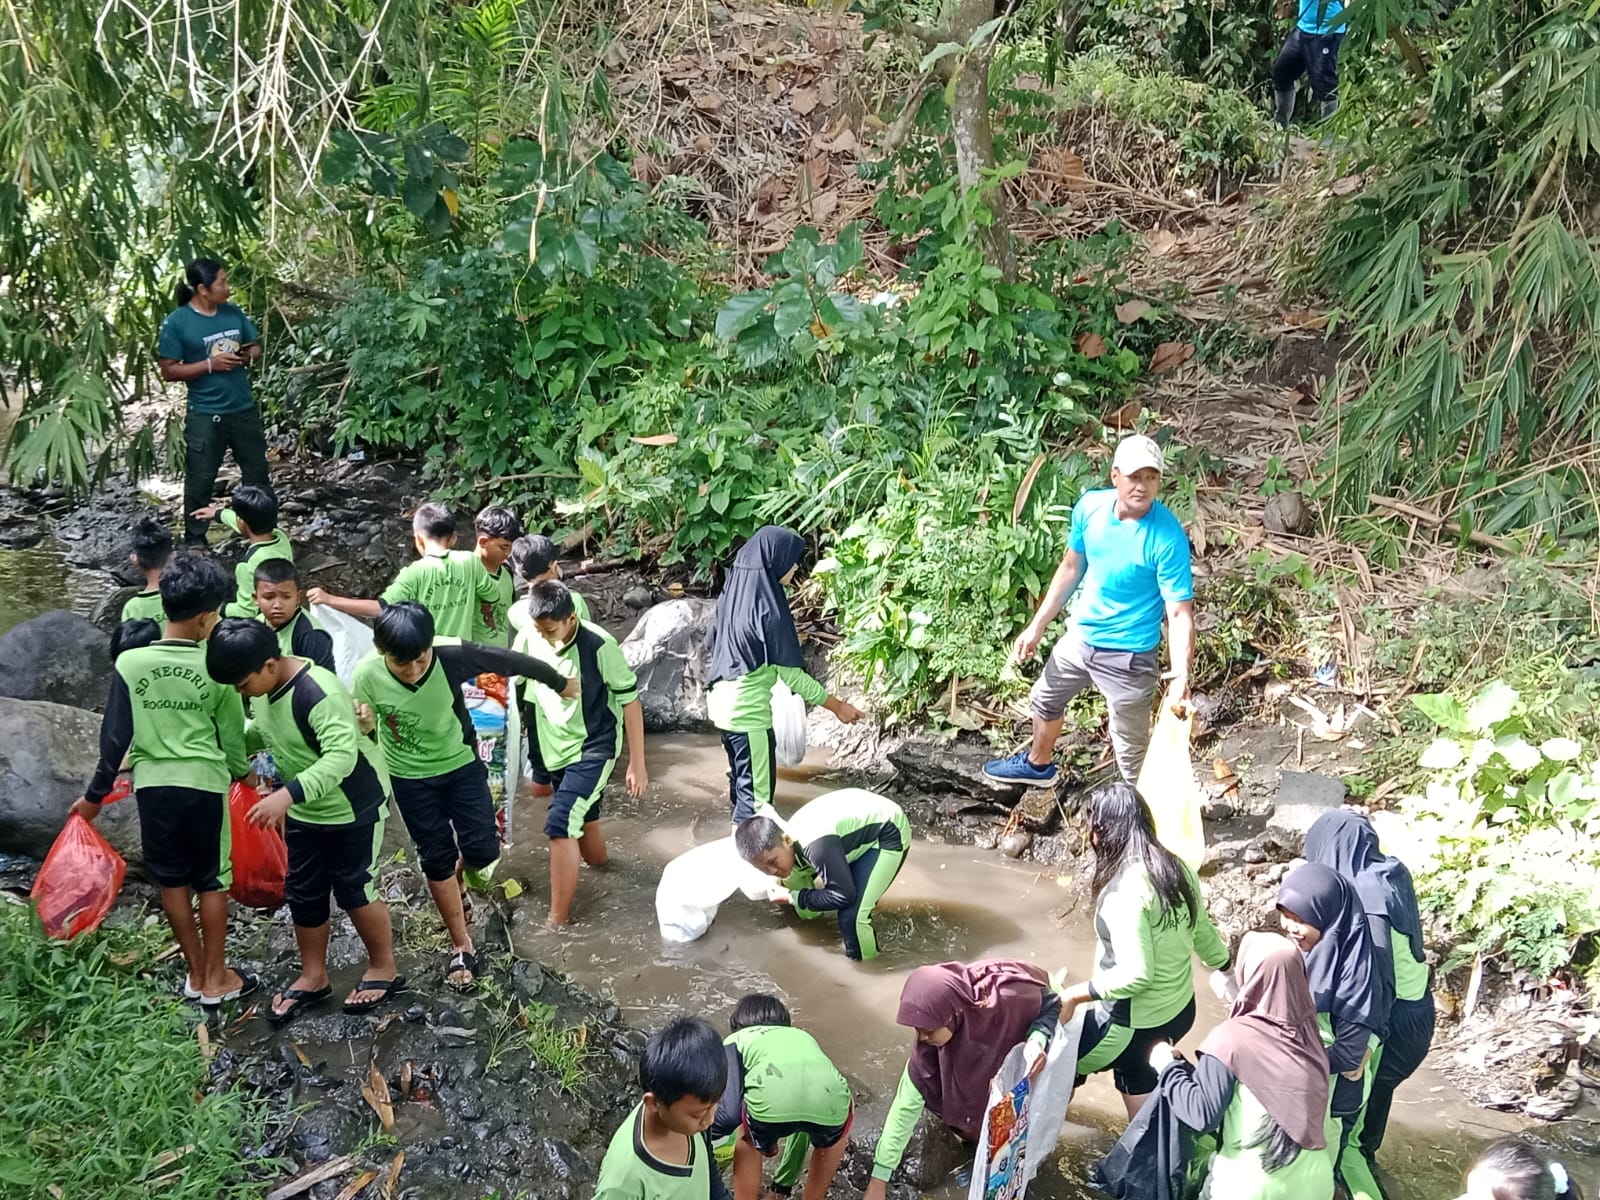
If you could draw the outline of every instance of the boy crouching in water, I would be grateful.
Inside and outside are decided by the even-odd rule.
[[[721,1037],[711,1025],[698,1017],[679,1017],[651,1036],[640,1063],[639,1077],[643,1098],[615,1132],[602,1162],[594,1200],[730,1200],[707,1133],[727,1083],[727,1063]]]

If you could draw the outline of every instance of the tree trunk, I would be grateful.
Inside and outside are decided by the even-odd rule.
[[[964,189],[979,186],[984,172],[996,167],[990,114],[989,75],[995,44],[992,38],[963,58],[955,79],[951,115],[958,179]],[[1017,265],[1001,193],[998,188],[989,190],[984,199],[993,219],[975,231],[987,262],[1001,270],[1008,281],[1016,277]],[[966,43],[978,28],[995,16],[995,0],[959,0],[948,27],[954,41]]]

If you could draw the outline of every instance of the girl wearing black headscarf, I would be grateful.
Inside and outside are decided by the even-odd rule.
[[[1396,991],[1388,1029],[1357,1141],[1368,1158],[1375,1155],[1383,1139],[1395,1089],[1418,1068],[1427,1054],[1436,1021],[1419,911],[1409,870],[1397,858],[1381,855],[1377,833],[1364,815],[1341,809],[1320,816],[1305,836],[1306,859],[1327,866],[1352,883],[1366,912],[1377,957],[1390,959]]]
[[[831,694],[805,671],[797,633],[784,588],[794,574],[806,547],[800,536],[787,528],[768,524],[756,532],[734,557],[705,642],[709,655],[707,713],[720,731],[729,762],[730,796],[735,825],[771,805],[775,778],[772,688],[780,680],[809,704],[823,704],[844,723],[854,723],[863,715],[855,707]]]
[[[1280,888],[1277,905],[1284,931],[1304,955],[1308,980],[1334,1079],[1332,1113],[1343,1122],[1343,1139],[1337,1161],[1338,1178],[1351,1200],[1382,1200],[1383,1195],[1360,1148],[1350,1142],[1359,1125],[1382,1050],[1394,993],[1390,964],[1377,956],[1362,903],[1352,884],[1323,864],[1305,863],[1289,872]]]

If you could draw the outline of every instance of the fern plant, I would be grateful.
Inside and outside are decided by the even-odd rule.
[[[1471,0],[1448,18],[1449,54],[1439,53],[1415,98],[1427,117],[1416,123],[1407,115],[1372,141],[1368,166],[1378,177],[1368,190],[1344,203],[1331,222],[1317,268],[1323,285],[1347,298],[1355,321],[1353,348],[1330,383],[1331,394],[1345,394],[1363,367],[1371,371],[1359,396],[1326,418],[1337,445],[1325,481],[1340,508],[1365,510],[1368,493],[1404,488],[1414,495],[1436,496],[1463,528],[1499,533],[1537,525],[1556,536],[1592,535],[1598,529],[1583,455],[1572,451],[1600,440],[1600,247],[1590,214],[1600,198],[1600,24],[1587,0],[1542,5]]]

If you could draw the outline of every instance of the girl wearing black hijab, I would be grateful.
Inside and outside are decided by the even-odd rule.
[[[1366,912],[1377,957],[1390,959],[1396,995],[1362,1126],[1357,1132],[1358,1145],[1369,1158],[1375,1155],[1383,1139],[1395,1089],[1419,1067],[1429,1049],[1436,1019],[1418,905],[1409,871],[1399,859],[1381,854],[1377,833],[1364,815],[1339,809],[1319,817],[1306,834],[1305,852],[1307,860],[1325,865],[1352,883]]]
[[[1337,1160],[1338,1178],[1350,1200],[1383,1200],[1383,1195],[1359,1146],[1352,1144],[1381,1054],[1394,993],[1393,977],[1387,961],[1377,956],[1364,909],[1353,885],[1325,865],[1307,862],[1289,872],[1280,888],[1277,906],[1285,933],[1301,950],[1333,1078],[1332,1114],[1342,1122],[1342,1140]]]
[[[769,525],[759,529],[739,551],[728,574],[705,642],[709,655],[707,704],[709,717],[720,731],[728,760],[733,821],[735,826],[773,803],[775,742],[771,701],[773,685],[780,680],[807,703],[824,705],[844,723],[854,723],[863,715],[855,707],[833,695],[806,673],[796,630],[784,588],[793,576],[806,547],[800,536],[785,527]]]

